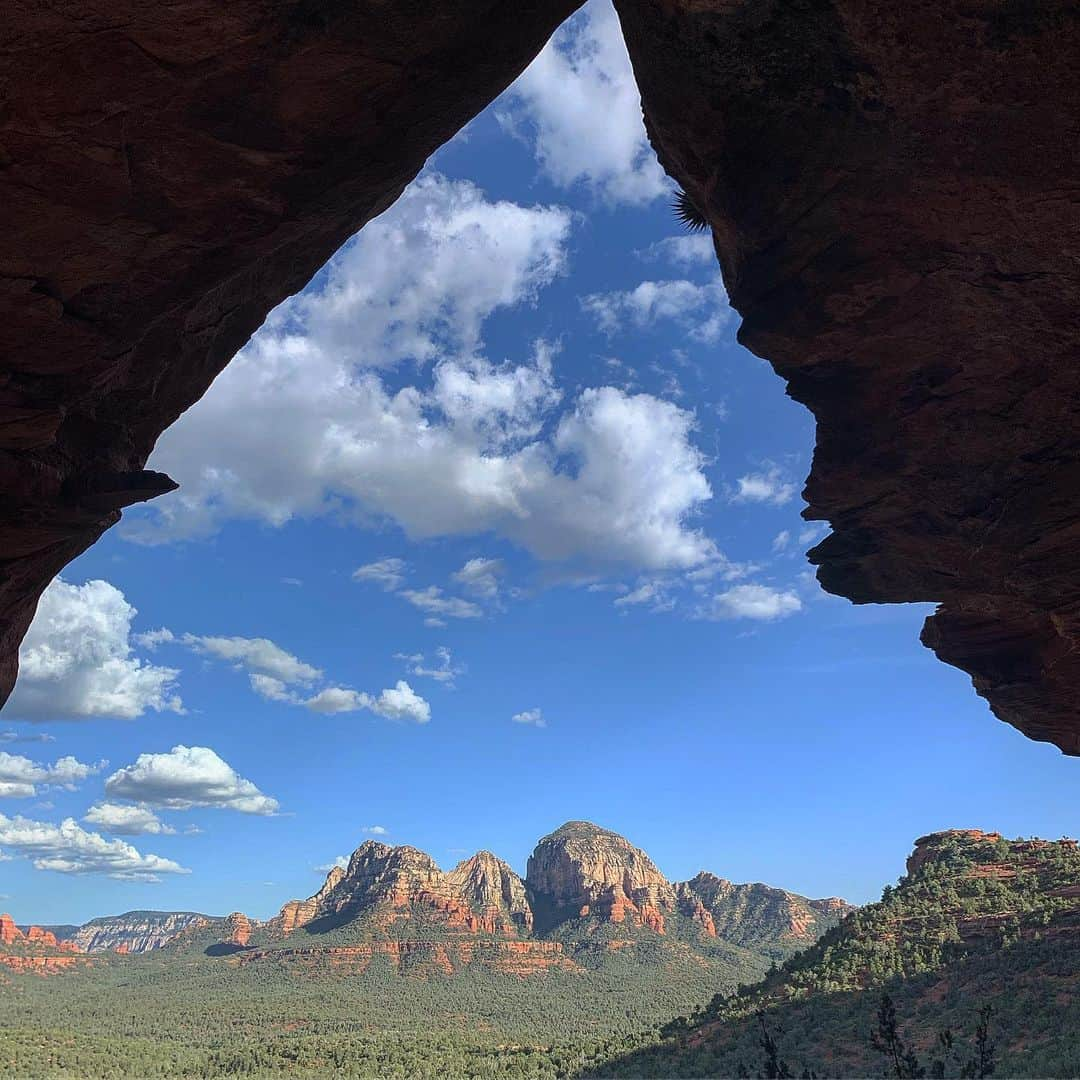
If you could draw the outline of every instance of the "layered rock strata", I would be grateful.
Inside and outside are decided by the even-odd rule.
[[[717,937],[753,951],[785,955],[817,938],[852,908],[840,899],[813,900],[760,884],[738,885],[704,872],[688,882],[670,883],[646,854],[623,837],[588,822],[572,821],[540,840],[530,858],[525,880],[494,855],[483,850],[444,873],[427,854],[408,846],[395,847],[368,840],[353,853],[346,868],[333,867],[321,889],[309,899],[289,901],[266,927],[268,942],[286,942],[299,929],[308,927],[308,940],[317,941],[321,934],[349,927],[350,938],[407,940],[419,936],[458,942],[461,938],[562,942],[576,950],[594,947],[604,950],[634,943],[642,935],[673,936],[697,945]],[[301,954],[318,946],[296,945]]]
[[[191,912],[132,911],[125,914],[94,919],[76,929],[69,938],[84,952],[121,951],[128,953],[141,953],[164,947],[183,933],[208,927],[212,920],[208,916]]]
[[[83,951],[72,941],[58,941],[53,932],[35,925],[28,926],[24,932],[14,922],[10,914],[0,914],[0,969],[22,974],[52,975],[86,963],[88,958],[79,954]]]

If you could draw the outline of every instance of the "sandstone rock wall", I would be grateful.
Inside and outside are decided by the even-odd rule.
[[[140,912],[94,919],[80,927],[70,938],[83,952],[120,951],[128,953],[140,953],[163,947],[185,932],[209,926],[211,920],[207,916],[189,912]]]
[[[825,589],[860,603],[941,601],[922,636],[939,657],[966,670],[1000,719],[1071,754],[1080,752],[1080,385],[1080,349],[1075,332],[1080,280],[1080,8],[1070,0],[1014,4],[991,0],[821,0],[616,0],[643,98],[648,130],[662,162],[711,222],[730,300],[743,317],[739,341],[770,362],[817,419],[817,446],[806,490],[807,518],[830,521],[834,532],[809,554]]]

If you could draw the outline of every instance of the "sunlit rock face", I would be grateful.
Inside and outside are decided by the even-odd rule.
[[[321,890],[306,900],[290,901],[269,925],[273,933],[282,935],[319,922],[321,928],[371,916],[373,924],[407,930],[410,921],[432,922],[452,931],[509,936],[528,935],[534,926],[522,879],[504,862],[488,852],[480,852],[444,873],[428,855],[410,846],[394,847],[369,839],[353,853],[346,868],[332,867]]]
[[[489,852],[483,851],[460,863],[446,875],[447,879],[469,906],[477,913],[484,929],[490,933],[519,931],[526,936],[532,932],[534,923],[532,910],[527,898],[525,883],[506,863]]]
[[[34,925],[26,926],[25,931],[16,926],[10,914],[0,914],[0,982],[4,972],[45,976],[57,974],[82,965],[86,962],[86,958],[79,955],[82,951],[74,941],[58,941],[56,935],[50,930]]]
[[[292,936],[299,950],[331,933],[350,944],[384,938],[458,940],[464,937],[524,940],[556,937],[575,948],[595,940],[597,947],[655,936],[673,936],[699,945],[717,937],[756,952],[785,955],[822,934],[852,908],[842,900],[814,900],[761,884],[737,885],[704,871],[689,882],[670,883],[646,854],[622,836],[587,822],[572,820],[539,841],[530,859],[525,880],[491,852],[481,851],[444,873],[427,854],[408,846],[394,847],[368,839],[354,852],[345,868],[332,867],[322,888],[309,899],[289,901],[252,944],[277,943]]]
[[[0,944],[9,945],[23,938],[23,934],[18,928],[9,914],[0,914]]]
[[[824,588],[858,602],[940,601],[922,636],[939,657],[966,670],[997,715],[1028,735],[1080,753],[1080,366],[1074,331],[1079,294],[1075,135],[1080,88],[1080,9],[1068,0],[1006,6],[996,0],[787,2],[783,0],[616,0],[644,103],[647,127],[660,159],[711,223],[731,302],[744,318],[739,341],[768,360],[817,419],[817,446],[806,492],[809,518],[830,521],[834,533],[810,553]]]
[[[125,914],[94,919],[75,930],[69,939],[85,952],[120,950],[126,953],[141,953],[163,947],[183,933],[207,926],[210,920],[206,915],[189,912],[132,911]]]
[[[737,884],[703,871],[687,882],[679,883],[676,887],[680,910],[713,929],[711,933],[748,948],[770,947],[777,944],[798,948],[816,941],[823,933],[855,908],[840,898],[812,899],[760,883]]]
[[[665,913],[670,914],[676,907],[676,891],[645,853],[620,836],[586,822],[568,823],[539,842],[529,861],[526,880],[539,929],[549,929],[570,918],[591,915],[617,924],[627,920],[663,933],[665,929]]]

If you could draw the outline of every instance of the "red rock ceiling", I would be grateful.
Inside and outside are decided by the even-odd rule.
[[[655,146],[665,166],[709,217],[744,345],[768,359],[818,421],[818,444],[807,490],[810,517],[830,521],[834,533],[811,553],[825,588],[858,602],[941,601],[922,638],[944,660],[968,671],[999,717],[1072,753],[1080,752],[1080,382],[1076,338],[1080,277],[1080,6],[1065,0],[617,0]],[[142,471],[157,435],[199,396],[276,303],[301,287],[349,235],[395,200],[429,155],[512,81],[578,0],[233,0],[150,5],[132,0],[13,0],[0,32],[0,478],[0,696],[13,685],[18,645],[48,580],[119,518],[119,508],[171,489],[169,478]]]

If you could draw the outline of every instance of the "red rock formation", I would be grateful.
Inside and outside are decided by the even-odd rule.
[[[943,847],[954,841],[977,843],[996,843],[1003,839],[1002,834],[995,832],[987,832],[977,829],[953,829],[945,830],[919,837],[915,842],[913,850],[906,863],[906,871],[908,875],[915,874],[930,862],[940,857]]]
[[[575,972],[579,967],[566,955],[562,943],[541,941],[500,941],[477,939],[462,939],[446,942],[409,940],[375,941],[356,945],[255,950],[243,953],[236,960],[243,965],[270,962],[300,966],[322,966],[328,963],[342,973],[360,974],[367,970],[373,957],[387,956],[399,973],[422,974],[426,970],[432,973],[452,974],[474,964],[496,973],[525,977],[557,969]]]
[[[728,292],[744,321],[738,338],[772,365],[817,419],[817,446],[806,492],[809,519],[830,521],[834,532],[809,554],[825,589],[859,602],[941,601],[922,638],[943,660],[963,668],[1000,718],[1073,754],[1080,753],[1080,360],[1074,329],[1080,298],[1077,113],[1080,106],[1080,8],[1071,0],[1006,5],[997,0],[844,0],[797,4],[782,0],[616,0],[643,99],[648,129],[662,162],[711,222]]]
[[[296,929],[308,924],[317,917],[318,911],[313,899],[288,901],[280,910],[279,915],[270,921],[270,926],[273,931],[282,935],[287,935]]]
[[[675,890],[647,856],[622,837],[587,822],[568,823],[540,841],[529,860],[526,880],[538,929],[548,930],[569,917],[585,913],[605,921],[645,926],[661,934],[665,932],[665,913],[676,910]]]
[[[18,973],[28,974],[50,975],[81,966],[88,962],[88,958],[76,955],[37,955],[29,954],[9,955],[0,953],[0,965]]]
[[[532,930],[532,914],[525,896],[524,883],[507,865],[486,851],[460,863],[454,870],[444,874],[429,856],[411,847],[394,847],[368,840],[353,853],[347,869],[333,868],[318,893],[304,901],[289,901],[269,926],[274,934],[285,935],[322,917],[359,916],[378,912],[384,924],[410,918],[413,912],[433,918],[446,928],[471,933],[511,935]]]
[[[58,947],[58,940],[53,932],[44,930],[40,927],[36,926],[29,926],[26,932],[26,939],[30,942],[34,942],[54,947]]]
[[[8,914],[0,914],[0,943],[5,944],[11,944],[23,938],[23,934],[14,923],[12,917]]]
[[[226,917],[226,940],[228,944],[244,947],[248,945],[252,932],[252,924],[246,915],[241,912],[235,912]]]
[[[690,891],[685,885],[678,886],[679,903],[680,911],[694,922],[701,926],[706,935],[712,937],[717,936],[715,922],[711,912],[706,908],[701,898]]]
[[[489,852],[483,851],[462,862],[446,875],[448,882],[456,889],[470,909],[478,913],[478,928],[488,933],[531,934],[533,927],[533,914],[526,896],[525,883],[507,864]]]
[[[78,947],[72,942],[58,943],[54,933],[37,926],[29,926],[25,934],[15,925],[10,915],[3,913],[0,917],[0,967],[21,974],[49,975],[70,969],[85,962],[86,958],[79,955]]]

